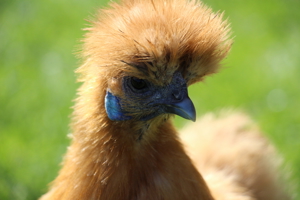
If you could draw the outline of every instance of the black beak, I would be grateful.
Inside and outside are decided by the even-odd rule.
[[[186,119],[191,120],[195,122],[196,120],[196,111],[193,103],[186,93],[183,98],[182,97],[180,101],[176,100],[173,101],[175,102],[170,102],[169,104],[165,104],[165,106],[166,112],[175,114],[180,116]]]

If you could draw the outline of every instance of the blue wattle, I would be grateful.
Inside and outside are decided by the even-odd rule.
[[[107,90],[105,98],[105,106],[106,112],[110,120],[111,119],[113,121],[123,121],[131,119],[131,117],[129,116],[125,116],[122,110],[119,102],[119,98],[115,96],[109,92]]]

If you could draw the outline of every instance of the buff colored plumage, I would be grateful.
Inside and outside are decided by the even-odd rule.
[[[131,199],[148,200],[169,199],[175,200],[190,199],[213,200],[212,194],[219,200],[228,198],[219,198],[216,192],[214,182],[206,178],[207,184],[186,153],[170,120],[170,116],[176,114],[188,119],[194,120],[195,114],[193,105],[187,94],[187,86],[200,81],[207,75],[217,72],[220,62],[227,54],[230,49],[232,42],[229,35],[230,30],[227,22],[222,20],[222,13],[214,13],[200,2],[180,0],[125,0],[118,3],[111,3],[110,7],[99,12],[91,27],[87,28],[82,53],[84,60],[83,65],[76,71],[80,74],[79,81],[84,82],[79,89],[74,109],[72,124],[72,142],[65,157],[62,168],[58,176],[51,185],[51,190],[40,199],[78,199],[127,200]],[[201,171],[206,162],[201,165],[201,160],[195,157],[195,164]],[[225,173],[218,177],[227,181]],[[203,154],[215,152],[203,150]],[[208,172],[215,173],[220,172],[216,169]]]
[[[216,200],[288,200],[292,198],[286,192],[287,186],[283,174],[278,171],[283,160],[277,154],[275,149],[263,135],[255,123],[244,113],[225,110],[218,115],[210,113],[201,118],[199,122],[188,125],[181,131],[181,138],[186,148],[186,150],[203,176],[210,189],[212,194]]]

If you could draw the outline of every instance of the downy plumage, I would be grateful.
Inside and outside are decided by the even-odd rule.
[[[81,199],[124,200],[143,199],[151,200],[168,199],[173,200],[191,199],[212,200],[213,198],[204,180],[186,153],[171,122],[170,117],[175,114],[194,121],[196,116],[195,109],[192,102],[188,96],[187,87],[202,80],[205,76],[217,72],[220,62],[227,54],[230,49],[232,42],[229,35],[230,30],[227,21],[222,21],[222,13],[214,13],[200,2],[181,0],[124,0],[119,3],[111,3],[109,8],[100,10],[96,18],[86,30],[82,53],[84,60],[82,65],[76,72],[80,74],[79,81],[84,82],[79,89],[74,110],[72,124],[72,142],[65,157],[61,171],[52,184],[50,191],[40,199]]]

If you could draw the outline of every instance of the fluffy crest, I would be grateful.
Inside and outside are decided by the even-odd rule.
[[[200,81],[206,75],[216,72],[220,61],[225,57],[230,49],[232,42],[229,38],[229,27],[227,21],[222,21],[222,13],[214,13],[200,2],[180,0],[147,0],[143,1],[139,0],[123,0],[120,4],[112,3],[110,8],[101,10],[90,28],[87,28],[88,32],[84,41],[84,48],[83,48],[85,63],[78,71],[82,76],[82,81],[89,79],[88,74],[94,75],[99,70],[101,70],[101,76],[110,77],[123,76],[124,73],[134,73],[135,76],[142,78],[147,78],[159,85],[162,85],[170,82],[175,71],[180,71],[187,82],[188,85]],[[97,65],[90,63],[98,63]]]

